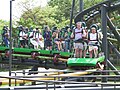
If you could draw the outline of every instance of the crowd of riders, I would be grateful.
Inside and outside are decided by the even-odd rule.
[[[100,31],[99,33],[98,30],[99,28],[97,24],[93,24],[88,28],[85,23],[86,22],[77,22],[75,26],[73,26],[70,28],[69,26],[65,26],[65,27],[60,29],[55,26],[50,29],[49,26],[46,25],[43,30],[41,30],[37,27],[33,28],[23,27],[21,24],[18,28],[18,34],[17,32],[18,38],[18,47],[21,48],[27,48],[40,49],[51,50],[55,50],[67,52],[73,52],[75,53],[74,57],[81,58],[85,58],[87,53],[89,53],[89,57],[91,58],[94,57],[98,57],[98,52],[100,49],[102,38],[103,37]],[[9,47],[9,28],[8,26],[4,26],[3,29],[2,38],[3,42],[6,47]]]

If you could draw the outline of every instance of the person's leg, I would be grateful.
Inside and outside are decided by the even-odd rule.
[[[51,50],[52,50],[52,46],[49,46],[48,49]]]
[[[26,40],[23,40],[23,48],[25,48],[26,42]]]
[[[56,46],[57,44],[57,49],[60,50],[60,46],[58,41],[55,41]]]
[[[79,58],[82,58],[82,49],[80,49],[79,52],[80,53]]]
[[[59,41],[60,50],[64,49],[62,47],[62,43],[63,42]]]
[[[74,57],[79,58],[80,57],[79,44],[80,43],[75,43],[75,54],[76,56]]]
[[[6,37],[4,41],[6,42],[4,42],[6,47],[9,47],[9,43],[7,42],[9,42],[7,38]]]
[[[43,50],[44,48],[44,42],[40,41],[38,43],[39,46],[38,47],[40,46]]]
[[[79,49],[77,47],[75,50],[75,57],[78,58],[79,58]]]
[[[84,42],[84,49],[83,53],[84,59],[86,57],[87,49],[87,44],[88,43]]]
[[[60,52],[62,45],[61,47],[61,42],[60,41],[56,41],[57,47],[58,45],[58,49]]]
[[[90,58],[92,58],[93,50],[92,51],[92,46],[89,46],[89,54]]]
[[[69,41],[68,44],[68,52],[70,52],[70,47],[71,49],[70,43]]]
[[[46,45],[46,50],[50,50],[50,42],[51,41],[47,40]]]
[[[34,49],[39,49],[39,45],[38,42],[35,41],[34,44]]]
[[[94,46],[94,55],[96,59],[98,55],[98,50],[97,46]]]
[[[69,42],[65,41],[65,52],[67,52],[68,48],[68,43]]]
[[[34,49],[38,49],[38,45],[34,45]]]
[[[87,50],[84,50],[83,53],[84,59],[86,56]]]
[[[52,41],[49,41],[49,50],[52,50]]]
[[[23,40],[20,40],[20,47],[23,48]]]
[[[92,58],[93,51],[89,51],[90,55],[90,58]]]
[[[83,43],[79,43],[79,57],[82,58],[83,54]]]
[[[48,49],[47,48],[46,44],[46,40],[44,40],[44,50]]]
[[[38,49],[38,44],[35,40],[31,39],[30,41],[34,47],[34,49]]]

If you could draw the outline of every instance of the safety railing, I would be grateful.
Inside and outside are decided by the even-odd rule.
[[[14,82],[14,85],[12,86],[14,89],[11,90],[14,90],[21,90],[25,88],[26,88],[25,90],[39,89],[40,90],[69,90],[78,90],[76,89],[83,90],[80,88],[84,88],[84,90],[88,90],[89,87],[89,90],[120,90],[120,75],[103,75],[106,74],[116,72],[116,70],[105,70],[101,71],[99,70],[97,71],[89,70],[89,72],[93,72],[93,73],[89,75],[83,74],[84,75],[79,75],[79,72],[87,72],[85,71],[77,71],[77,73],[73,71],[59,70],[54,70],[52,71],[38,71],[37,73],[39,74],[35,75],[26,75],[26,74],[30,73],[25,71],[21,72],[12,72],[12,76],[0,76],[0,78],[5,78],[13,80],[12,82]],[[107,78],[107,82],[102,82],[102,79],[106,78]],[[18,81],[20,84],[23,83],[23,86],[18,86]],[[4,85],[8,83],[4,83],[4,79],[3,81],[2,79],[1,84],[2,85],[2,81]],[[92,82],[93,79],[98,79],[94,82]],[[0,90],[5,90],[1,88],[3,88],[1,85],[1,87]],[[34,73],[36,73],[35,71],[31,71]],[[9,89],[10,90],[12,89],[11,88],[11,86]],[[8,89],[9,88],[5,89],[6,90],[8,90]],[[84,81],[80,81],[83,80],[84,78]],[[73,75],[71,74],[72,72],[73,74]],[[25,84],[28,83],[30,84]],[[77,74],[74,74],[75,73]],[[9,82],[8,84],[9,85]]]

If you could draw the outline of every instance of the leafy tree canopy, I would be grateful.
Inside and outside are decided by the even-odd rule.
[[[3,28],[3,26],[7,25],[8,27],[9,23],[9,22],[2,20],[0,20],[0,30],[4,29]]]
[[[32,6],[35,6],[30,4],[36,0],[26,0],[26,2],[22,2],[22,6],[21,6],[23,10],[23,14],[21,16],[20,20],[18,22],[19,25],[28,26],[26,27],[34,26],[32,27],[39,26],[41,28],[45,25],[47,24],[48,25],[51,27],[54,25],[55,25],[61,28],[64,27],[64,26],[69,24],[70,18],[70,13],[72,4],[72,0],[49,0],[48,5],[46,7],[42,7],[38,6],[39,7],[33,7],[32,9]],[[103,1],[104,0],[83,0],[84,2],[84,9],[88,8]],[[75,0],[76,2],[73,15],[74,16],[78,13],[79,9],[79,0]]]

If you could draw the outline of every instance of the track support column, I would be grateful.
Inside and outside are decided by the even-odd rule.
[[[79,8],[79,12],[83,11],[84,7],[84,5],[83,0],[79,0],[79,6],[80,4]]]
[[[10,45],[9,49],[10,53],[9,58],[9,76],[11,76],[12,66],[12,1],[14,0],[10,0]],[[9,86],[11,86],[11,79],[9,79]]]
[[[72,26],[73,14],[75,4],[75,0],[72,0],[72,5],[70,13],[70,29]]]
[[[103,27],[101,27],[103,35],[102,45],[102,49],[104,53],[105,57],[105,70],[107,70],[108,64],[107,66],[108,52],[108,48],[107,35],[107,16],[108,12],[107,14],[107,8],[105,4],[103,6],[102,4],[101,11],[101,26]],[[102,78],[102,82],[107,82],[107,78]],[[107,74],[106,72],[105,74]]]

